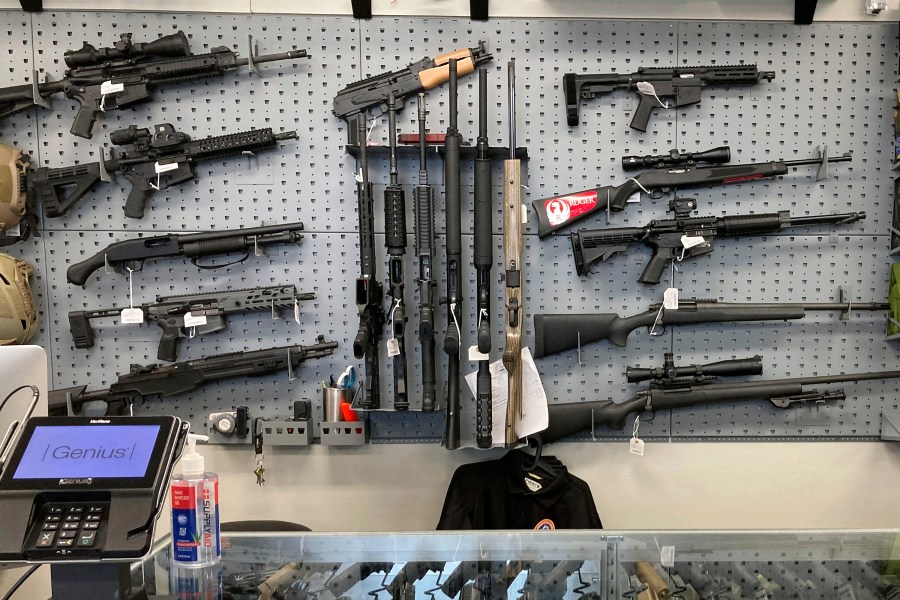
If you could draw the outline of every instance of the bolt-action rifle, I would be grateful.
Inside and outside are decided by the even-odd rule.
[[[653,304],[644,312],[625,317],[612,313],[566,314],[535,314],[535,358],[546,357],[602,340],[609,340],[612,344],[625,347],[630,332],[645,326],[654,335],[664,334],[666,326],[717,323],[728,323],[762,321],[784,321],[804,318],[808,311],[839,312],[846,314],[852,311],[884,311],[891,306],[887,303],[858,303],[854,302],[826,303],[727,303],[712,299],[678,299],[677,308],[666,309],[662,303]]]
[[[866,212],[796,217],[791,217],[789,210],[776,213],[737,215],[718,217],[680,218],[652,221],[647,226],[634,228],[614,228],[583,230],[570,235],[577,275],[586,275],[594,263],[607,261],[615,254],[627,251],[629,244],[641,243],[653,249],[653,255],[637,281],[646,284],[658,284],[666,268],[674,260],[680,261],[711,253],[714,249],[713,244],[715,238],[766,234],[790,228],[822,224],[835,226],[849,224],[866,218]]]
[[[224,268],[243,261],[249,257],[251,249],[260,250],[272,245],[299,243],[302,239],[303,223],[289,224],[187,234],[170,234],[142,237],[116,242],[84,261],[70,265],[67,270],[67,279],[69,283],[83,286],[92,273],[106,266],[116,272],[141,271],[145,260],[183,256],[191,258],[194,265],[202,269]],[[242,251],[243,257],[224,264],[200,264],[197,259],[201,257],[220,255]]]
[[[765,80],[770,83],[775,77],[774,71],[759,71],[755,65],[698,66],[669,68],[651,67],[640,67],[636,73],[570,74],[563,75],[563,84],[568,126],[579,126],[579,111],[581,99],[592,99],[600,94],[605,94],[619,88],[636,91],[641,99],[634,113],[630,127],[642,132],[646,131],[650,116],[657,107],[674,108],[700,103],[702,90],[709,86],[753,85]],[[673,97],[674,102],[670,105],[661,101],[662,97]]]
[[[180,340],[222,331],[227,329],[227,315],[271,311],[273,318],[277,318],[277,310],[294,309],[299,312],[299,302],[316,299],[315,293],[297,293],[295,285],[285,285],[175,296],[159,297],[153,302],[142,304],[140,308],[146,320],[159,326],[163,331],[158,348],[157,359],[171,362],[176,360]],[[90,321],[94,319],[120,317],[123,307],[76,311],[69,312],[68,319],[75,346],[80,349],[92,348],[94,344],[95,333]]]
[[[606,186],[534,201],[532,205],[538,217],[538,235],[542,239],[581,220],[601,210],[624,211],[629,198],[642,192],[647,193],[652,198],[657,199],[669,192],[682,189],[734,184],[785,175],[792,167],[818,165],[817,182],[827,178],[827,165],[831,163],[848,162],[853,158],[850,153],[831,158],[827,156],[827,148],[819,158],[789,161],[777,161],[736,165],[723,165],[703,166],[689,165],[655,169],[643,172],[617,186]]]
[[[348,145],[357,145],[365,142],[366,136],[363,132],[360,136],[357,122],[361,119],[365,122],[365,113],[371,108],[380,107],[382,113],[386,111],[389,98],[393,93],[399,111],[403,109],[407,97],[433,88],[449,79],[449,63],[451,59],[457,60],[457,71],[460,76],[473,72],[478,66],[491,60],[493,56],[486,50],[486,42],[480,41],[476,48],[464,48],[432,58],[425,58],[402,69],[373,76],[347,86],[336,95],[333,102],[333,114],[345,120],[348,126]]]
[[[116,157],[101,157],[98,162],[59,168],[41,167],[30,173],[28,179],[28,199],[42,203],[46,217],[61,217],[92,190],[99,181],[112,181],[112,173],[121,173],[132,186],[124,205],[125,217],[139,219],[143,217],[148,203],[156,192],[195,179],[195,164],[274,148],[283,140],[298,139],[295,131],[276,133],[267,128],[195,140],[186,134],[176,131],[170,123],[153,125],[152,130],[135,126],[113,132],[109,138],[114,146],[130,146]]]
[[[127,414],[127,408],[135,402],[158,396],[164,398],[186,393],[218,380],[236,378],[262,376],[284,370],[295,371],[306,360],[332,355],[337,346],[337,342],[326,342],[321,335],[316,344],[305,346],[300,345],[220,355],[162,366],[154,364],[145,366],[131,365],[130,372],[122,375],[107,389],[86,391],[86,386],[77,386],[51,391],[49,395],[49,413],[54,416],[87,411],[86,416],[100,416],[108,413],[110,408],[114,408],[114,414]]]
[[[224,46],[212,48],[208,54],[191,55],[189,43],[184,33],[179,31],[151,42],[133,43],[131,33],[124,33],[113,47],[97,49],[85,42],[82,48],[65,52],[64,59],[68,68],[63,80],[38,83],[38,72],[33,73],[31,84],[14,86],[0,89],[0,120],[37,105],[50,109],[46,98],[52,94],[63,92],[67,98],[76,100],[80,105],[70,132],[79,137],[91,138],[94,123],[101,113],[133,107],[152,101],[152,88],[160,85],[218,77],[246,65],[255,73],[257,64],[310,57],[304,49],[263,56],[254,53],[254,45],[251,37],[249,58],[239,59],[237,53]]]
[[[623,430],[629,414],[713,404],[765,399],[778,408],[787,409],[794,403],[843,400],[847,397],[843,390],[806,390],[807,386],[885,379],[900,379],[900,371],[889,371],[788,378],[764,381],[718,382],[716,378],[762,373],[761,357],[722,361],[705,365],[693,365],[686,367],[675,367],[670,353],[665,353],[665,366],[661,369],[628,368],[626,377],[631,382],[651,380],[649,388],[638,392],[634,398],[620,403],[609,401],[592,401],[549,405],[549,427],[540,434],[543,441],[548,443],[591,428],[595,425],[606,425],[613,429]]]

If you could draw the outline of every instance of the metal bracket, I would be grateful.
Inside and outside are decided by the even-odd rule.
[[[98,161],[100,176],[101,181],[108,182],[112,182],[113,178],[112,177],[107,170],[105,164],[106,157],[105,152],[105,148],[101,146],[100,149],[100,158]]]
[[[823,144],[821,151],[819,154],[821,161],[822,161],[818,168],[816,177],[816,181],[823,181],[829,178],[828,171],[828,149],[827,144]]]
[[[32,70],[32,97],[34,104],[49,109],[51,108],[49,101],[44,98],[40,93],[38,80],[39,78],[39,74],[37,70]],[[36,11],[29,11],[25,6],[25,1],[23,0],[23,9],[28,12],[39,12],[43,9],[40,8]],[[40,4],[42,0],[38,0],[38,4]]]
[[[895,410],[882,411],[882,418],[881,439],[884,441],[900,441],[900,410],[893,409]]]
[[[840,320],[849,320],[852,316],[853,289],[852,286],[839,286],[839,302],[847,304],[848,306],[847,310],[840,313]]]
[[[258,74],[259,72],[255,62],[254,63],[255,59],[258,54],[258,43],[254,44],[254,41],[252,35],[248,35],[248,69],[250,73],[254,74]]]

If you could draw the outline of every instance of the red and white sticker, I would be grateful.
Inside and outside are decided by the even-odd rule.
[[[563,224],[595,209],[597,205],[597,193],[594,189],[569,195],[549,199],[545,201],[545,209],[549,224],[554,227]]]

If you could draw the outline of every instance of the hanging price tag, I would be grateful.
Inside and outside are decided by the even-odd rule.
[[[201,314],[197,315],[193,315],[190,311],[184,315],[184,323],[185,327],[195,327],[205,325],[207,324],[207,319],[206,315]]]
[[[638,438],[631,438],[629,448],[630,453],[639,456],[643,456],[644,452],[644,441]]]
[[[398,356],[400,353],[399,343],[396,338],[392,337],[387,340],[387,348],[388,356],[391,357]]]
[[[178,167],[178,163],[173,163],[161,164],[157,161],[154,166],[156,174],[160,174],[166,172],[176,170]]]
[[[301,324],[300,319],[300,307],[299,302],[296,298],[294,301],[293,310],[295,323],[299,325]]]
[[[675,546],[662,546],[660,550],[660,562],[663,567],[674,567],[675,559]]]
[[[468,348],[468,357],[470,362],[478,362],[484,360],[489,360],[489,354],[479,352],[477,346],[473,345]]]
[[[126,308],[121,311],[120,316],[120,320],[121,324],[142,324],[144,321],[144,314],[141,308]]]
[[[125,87],[123,83],[117,83],[115,84],[108,80],[101,83],[100,91],[101,95],[108,95],[112,94],[119,93],[125,90]]]
[[[528,222],[528,209],[526,205],[521,203],[520,208],[521,206],[521,220],[522,224],[527,224]]]
[[[667,288],[664,293],[663,303],[663,307],[668,310],[678,310],[678,288]]]
[[[691,236],[683,235],[681,238],[681,242],[685,250],[705,243],[705,239],[701,236]]]

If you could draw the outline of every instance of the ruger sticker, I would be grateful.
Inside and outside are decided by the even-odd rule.
[[[545,208],[548,220],[551,226],[557,226],[576,218],[585,213],[592,211],[597,206],[597,194],[595,190],[590,190],[566,196],[549,199],[545,201]]]

